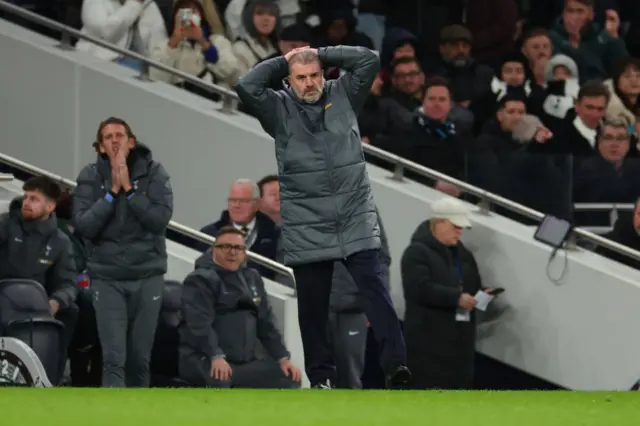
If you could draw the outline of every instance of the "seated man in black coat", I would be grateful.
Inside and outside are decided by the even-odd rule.
[[[25,193],[24,198],[12,200],[10,207],[10,211],[0,216],[0,279],[20,278],[33,280],[42,284],[48,294],[51,313],[65,325],[65,336],[67,347],[70,342],[77,319],[78,311],[75,301],[77,293],[75,264],[73,258],[71,243],[66,235],[59,230],[55,214],[56,202],[60,195],[60,189],[56,183],[45,177],[35,177],[28,180],[23,187]]]
[[[276,259],[276,250],[279,233],[277,226],[268,216],[258,211],[260,195],[260,190],[254,182],[248,179],[238,179],[231,185],[228,201],[228,209],[222,212],[219,220],[202,228],[201,232],[213,236],[217,234],[222,227],[230,225],[245,233],[245,243],[247,249],[272,260]],[[260,265],[250,262],[248,266],[258,270],[263,277],[270,278],[274,277],[274,272]],[[210,248],[207,244],[199,243],[197,248],[204,251]]]
[[[219,230],[212,257],[204,255],[196,261],[196,270],[185,278],[182,296],[182,322],[180,326],[180,343],[179,366],[181,379],[195,385],[207,387],[262,388],[290,388],[301,379],[301,371],[291,363],[281,335],[276,326],[274,317],[262,279],[255,270],[244,267],[246,252],[244,233],[232,226],[225,226]],[[260,342],[270,357],[261,360],[256,353]]]
[[[574,180],[573,197],[574,202],[581,203],[634,203],[640,196],[640,162],[636,156],[628,154],[636,153],[635,140],[629,132],[628,123],[624,120],[615,120],[613,121],[605,121],[599,131],[596,143],[597,155],[585,160],[577,170]],[[576,221],[583,226],[606,226],[610,224],[607,212],[585,212],[576,214]]]

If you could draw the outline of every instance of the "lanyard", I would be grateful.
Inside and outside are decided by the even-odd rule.
[[[461,265],[459,254],[457,250],[453,253],[452,252],[453,257],[453,261],[455,266],[459,281],[459,285],[460,283],[462,286],[463,280]]]

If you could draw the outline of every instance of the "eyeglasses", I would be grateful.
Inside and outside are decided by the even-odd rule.
[[[244,205],[252,203],[254,201],[253,199],[241,198],[228,198],[228,203],[231,204],[242,204]]]
[[[238,253],[246,251],[246,247],[242,245],[224,244],[217,244],[213,247],[220,250],[225,253]]]
[[[612,141],[625,142],[629,140],[631,138],[627,135],[620,135],[618,136],[608,135],[605,134],[600,137],[602,141],[606,141],[610,142]]]

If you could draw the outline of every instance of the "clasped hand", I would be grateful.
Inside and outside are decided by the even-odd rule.
[[[115,194],[119,193],[122,188],[126,193],[132,188],[130,182],[129,172],[125,157],[122,150],[117,154],[110,158],[110,160],[112,171],[112,186],[111,191]]]

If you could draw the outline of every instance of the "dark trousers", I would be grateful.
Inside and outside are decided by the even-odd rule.
[[[328,327],[329,305],[333,272],[333,260],[294,266],[297,290],[299,321],[304,352],[306,373],[312,385],[330,380],[336,384],[336,371],[328,336]],[[378,250],[368,250],[353,254],[343,261],[357,286],[362,297],[366,314],[379,344],[381,366],[386,371],[395,364],[406,364],[406,350],[397,315],[383,280],[383,271]]]
[[[299,383],[294,383],[289,377],[285,376],[277,361],[270,359],[254,360],[249,362],[238,364],[229,361],[232,371],[232,377],[228,380],[224,381],[212,378],[210,374],[211,360],[204,357],[190,356],[192,357],[181,357],[179,370],[181,379],[197,387],[220,388],[241,388],[264,389],[290,389],[299,387]]]
[[[64,326],[63,336],[64,338],[64,350],[62,357],[66,360],[68,351],[70,347],[76,327],[78,320],[79,314],[79,310],[78,306],[74,302],[71,305],[57,312],[55,316],[55,319],[61,322]]]

